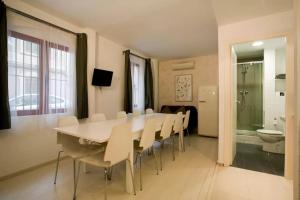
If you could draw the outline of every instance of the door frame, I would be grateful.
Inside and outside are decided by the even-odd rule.
[[[223,164],[226,166],[230,166],[233,161],[233,154],[234,150],[233,143],[235,132],[233,125],[233,120],[237,120],[234,114],[234,106],[237,102],[233,102],[234,90],[237,89],[233,87],[233,73],[234,71],[232,67],[233,66],[232,59],[232,46],[238,43],[243,43],[252,42],[258,40],[265,40],[274,38],[279,37],[285,37],[287,41],[286,46],[286,97],[285,114],[286,118],[285,127],[285,157],[284,176],[288,179],[293,179],[293,159],[294,145],[293,138],[294,140],[295,120],[295,96],[294,65],[294,39],[291,33],[286,33],[284,34],[275,34],[269,37],[254,38],[250,40],[245,40],[235,41],[229,44],[228,49],[230,57],[230,72],[228,73],[225,81],[228,86],[230,85],[227,98],[225,98],[225,107],[227,107],[228,117],[224,126],[225,132],[224,130],[223,145],[224,157]]]

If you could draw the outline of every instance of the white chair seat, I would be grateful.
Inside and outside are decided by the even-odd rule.
[[[78,142],[78,138],[76,137],[71,136],[67,135],[61,135],[60,138],[63,148],[63,150],[67,156],[68,156],[74,159],[77,159],[81,157],[96,153],[102,151],[104,151],[107,143],[98,143],[95,145],[89,145],[83,144],[83,145]]]
[[[145,150],[153,150],[153,155],[155,159],[155,162],[157,173],[158,176],[158,168],[156,156],[155,152],[153,148],[153,144],[155,140],[155,135],[156,125],[157,123],[155,119],[149,119],[145,124],[145,126],[140,140],[139,141],[135,140],[134,143],[134,149],[137,153],[136,161],[137,161],[137,157],[139,157],[140,165],[140,190],[142,190],[142,155]]]
[[[75,160],[85,156],[88,156],[105,150],[106,143],[100,144],[93,144],[92,142],[81,139],[80,138],[68,135],[57,133],[57,144],[61,144],[62,146],[62,150],[58,152],[56,167],[55,173],[54,184],[56,184],[58,169],[61,153],[64,152],[66,156],[71,157],[73,160],[73,164],[75,167]],[[59,118],[58,123],[58,127],[79,125],[79,123],[76,117],[74,116],[64,116]],[[81,140],[83,144],[80,144]]]
[[[130,168],[130,172],[134,191],[134,194],[136,194],[135,189],[133,176],[133,172],[130,161],[130,155],[133,144],[132,139],[131,126],[128,122],[124,124],[121,124],[113,127],[109,140],[106,146],[105,151],[100,152],[77,159],[79,160],[78,168],[80,167],[80,163],[88,163],[88,164],[104,168],[105,176],[105,182],[104,199],[107,200],[107,193],[106,188],[108,176],[108,169],[113,167],[114,165],[119,163],[125,160]],[[79,171],[76,166],[74,161],[74,188],[73,199],[76,199],[76,189],[78,183]],[[77,178],[76,176],[77,173]]]
[[[111,162],[107,161],[104,161],[104,157],[105,153],[104,151],[99,153],[98,153],[91,156],[86,157],[79,159],[81,161],[85,163],[89,163],[88,164],[100,167],[109,167],[111,166]]]
[[[64,151],[66,154],[67,155],[74,159],[76,159],[90,155],[101,152],[104,152],[105,150],[105,144],[98,144],[96,145],[85,145],[87,146],[79,145],[75,145],[71,147],[64,147]]]
[[[146,110],[146,114],[153,114],[154,113],[153,109],[149,108],[147,109]]]
[[[133,111],[132,116],[135,117],[142,115],[141,114],[141,112],[139,111]]]
[[[106,119],[106,117],[104,113],[95,113],[97,114],[93,114],[90,119],[91,122],[96,122],[105,121]]]
[[[121,111],[117,113],[117,119],[120,119],[127,118],[127,115],[125,111]]]

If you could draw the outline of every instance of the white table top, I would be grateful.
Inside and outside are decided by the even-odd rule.
[[[162,113],[155,113],[153,114],[142,115],[135,117],[130,116],[126,119],[119,119],[107,120],[99,122],[89,123],[85,123],[74,126],[70,126],[54,128],[57,132],[85,139],[92,141],[98,142],[100,143],[108,141],[110,137],[112,129],[114,126],[125,123],[131,123],[133,135],[133,139],[137,139],[140,137],[141,133],[144,128],[145,121],[148,119],[157,119],[157,131],[161,130],[161,126],[166,115]],[[176,116],[174,113],[174,117]]]

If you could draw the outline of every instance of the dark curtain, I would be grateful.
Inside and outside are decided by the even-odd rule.
[[[76,76],[77,106],[77,118],[80,119],[88,118],[89,114],[88,111],[88,98],[87,77],[87,35],[84,33],[80,33],[82,34],[77,34],[76,55]]]
[[[154,109],[154,103],[153,86],[153,79],[151,63],[151,59],[146,59],[145,64],[145,97],[145,109],[150,108]]]
[[[125,90],[124,99],[124,110],[128,113],[132,113],[132,82],[131,71],[130,56],[130,52],[131,51],[127,50],[125,52],[125,84],[124,92]]]
[[[6,6],[1,0],[0,5],[0,111],[1,115],[0,124],[0,129],[7,129],[11,128],[11,120],[9,103],[8,86],[8,69],[7,42],[7,21],[6,10]]]

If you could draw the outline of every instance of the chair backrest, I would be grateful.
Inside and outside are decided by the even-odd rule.
[[[63,116],[58,119],[58,127],[62,127],[75,125],[79,125],[79,123],[76,117],[74,116]],[[57,133],[57,144],[63,144],[64,142],[68,140],[72,140],[72,144],[74,142],[78,143],[78,138],[76,137],[71,136],[67,136],[63,134]]]
[[[182,112],[178,112],[175,119],[173,129],[174,133],[179,133],[181,130],[183,125]]]
[[[146,109],[146,114],[153,114],[154,113],[153,109],[149,108]]]
[[[189,125],[190,111],[189,109],[188,111],[186,111],[183,124],[183,129],[187,129],[188,125]]]
[[[141,114],[141,112],[139,111],[133,111],[132,115],[135,117],[138,116],[142,115]]]
[[[58,127],[70,126],[75,125],[79,125],[79,123],[76,117],[74,116],[63,116],[59,118],[58,121]]]
[[[114,127],[113,127],[111,135],[107,145],[104,157],[104,161],[108,161],[113,165],[129,158],[129,155],[133,147],[133,141],[131,129],[131,125],[128,123],[123,123],[125,124],[118,125]]]
[[[97,114],[93,114],[91,117],[90,121],[92,122],[96,122],[105,121],[106,119],[106,118],[105,114],[101,113],[95,113]]]
[[[117,113],[117,119],[127,118],[127,115],[125,111],[121,111]]]
[[[141,147],[143,147],[143,149],[147,149],[151,147],[153,144],[155,140],[155,134],[157,122],[158,121],[154,119],[150,119],[145,122],[145,126],[143,131],[139,145]]]
[[[160,136],[164,139],[169,138],[171,134],[174,122],[174,117],[171,115],[167,115],[164,120],[161,131]]]

